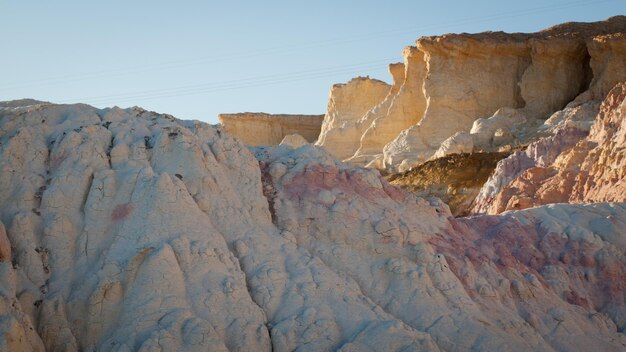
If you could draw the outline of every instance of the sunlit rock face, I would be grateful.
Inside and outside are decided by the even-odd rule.
[[[534,33],[487,32],[475,34],[448,34],[421,38],[403,50],[403,62],[388,65],[393,80],[392,85],[367,77],[358,77],[346,83],[332,85],[325,117],[300,115],[273,115],[258,113],[221,114],[220,119],[226,132],[239,138],[248,146],[278,145],[287,134],[300,134],[308,141],[325,148],[337,159],[390,172],[402,172],[431,159],[455,153],[476,151],[491,152],[511,150],[535,141],[552,130],[538,130],[546,119],[582,97],[600,103],[615,84],[626,80],[626,16],[616,16],[603,21],[588,23],[565,23]]]
[[[391,141],[403,130],[419,122],[423,115],[427,103],[422,89],[426,72],[426,63],[424,59],[424,54],[415,47],[408,47],[403,50],[404,64],[390,67],[390,72],[393,77],[394,84],[387,97],[379,104],[371,110],[367,112],[359,122],[362,126],[363,132],[358,145],[358,149],[348,161],[355,164],[364,165],[380,163],[382,148]]]
[[[620,16],[602,22],[590,23],[569,23],[531,34],[484,33],[471,35],[465,34],[455,34],[422,38],[417,41],[417,48],[424,52],[428,69],[422,89],[428,103],[421,119],[417,124],[399,134],[396,139],[384,147],[384,163],[392,168],[400,168],[422,162],[430,158],[445,139],[460,131],[470,131],[475,120],[490,117],[500,109],[505,108],[519,110],[519,122],[512,121],[504,131],[508,133],[513,125],[536,127],[536,120],[546,118],[566,105],[580,94],[588,90],[595,99],[602,99],[614,85],[626,78],[626,17]],[[494,138],[494,130],[485,136],[478,134],[477,138]],[[491,146],[483,146],[483,151]]]
[[[598,109],[594,102],[586,102],[577,106],[573,104],[552,117],[546,123],[545,128],[556,128],[554,136],[544,138],[530,145],[526,151],[516,153],[499,163],[494,173],[483,187],[475,203],[474,212],[494,214],[513,209],[522,209],[543,204],[553,203],[626,202],[626,184],[624,180],[626,175],[626,84],[622,83],[613,88]]]
[[[327,149],[335,158],[342,160],[353,155],[358,147],[358,140],[367,126],[359,121],[366,113],[380,102],[388,95],[391,88],[387,83],[367,77],[357,77],[344,84],[336,84],[330,89],[328,106],[320,134],[316,144]]]
[[[324,115],[300,115],[278,114],[254,113],[244,112],[246,113],[224,114],[220,114],[218,117],[222,130],[230,135],[238,138],[245,144],[251,146],[263,146],[278,145],[285,137],[293,134],[297,134],[303,137],[307,142],[312,143],[316,141],[319,136]]]
[[[616,16],[604,21],[591,23],[566,23],[535,33],[516,33],[488,32],[476,34],[451,34],[420,38],[414,47],[404,48],[404,63],[389,66],[394,83],[390,88],[382,86],[378,94],[372,94],[372,88],[362,80],[350,82],[333,88],[318,145],[322,145],[337,158],[359,165],[373,167],[393,172],[402,171],[432,158],[470,149],[491,152],[526,144],[536,139],[539,127],[543,121],[582,94],[588,99],[600,102],[615,84],[626,79],[626,16]],[[469,134],[472,140],[456,148],[441,148],[442,143],[459,133]],[[349,92],[350,99],[339,99],[340,92]],[[349,110],[341,101],[351,101]]]
[[[455,220],[446,205],[435,199],[425,200],[388,184],[375,170],[358,168],[337,161],[326,151],[310,144],[288,143],[277,147],[248,150],[240,141],[209,125],[134,108],[97,109],[86,105],[60,105],[31,101],[0,103],[0,332],[0,350],[197,351],[208,350],[265,351],[374,350],[399,351],[484,350],[514,351],[619,350],[626,348],[624,225],[626,209],[622,204],[556,205],[497,215]]]
[[[272,223],[272,210],[263,186],[262,167],[241,142],[206,124],[195,121],[179,121],[170,116],[136,109],[97,109],[84,105],[58,105],[32,102],[25,106],[5,103],[0,111],[0,201],[0,219],[7,229],[0,232],[0,295],[0,344],[2,350],[85,350],[120,351],[143,350],[220,350],[269,351],[359,349],[365,347],[393,350],[437,350],[437,346],[428,333],[411,328],[375,304],[343,275],[332,270]]]

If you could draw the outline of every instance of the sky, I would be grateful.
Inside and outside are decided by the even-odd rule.
[[[543,0],[507,1],[369,1],[337,0],[295,1],[202,1],[118,0],[96,1],[74,0],[39,1],[25,0],[0,0],[0,101],[29,98],[60,103],[86,103],[100,108],[114,106],[126,107],[137,106],[186,119],[195,119],[217,124],[217,114],[249,111],[256,112],[306,114],[324,114],[331,84],[346,82],[355,76],[368,76],[390,82],[387,64],[402,61],[401,50],[423,35],[481,31],[533,32],[559,23],[571,21],[597,21],[616,15],[626,15],[626,0],[550,1]]]

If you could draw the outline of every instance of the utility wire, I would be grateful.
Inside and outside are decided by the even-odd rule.
[[[241,52],[232,54],[211,56],[201,59],[173,61],[156,64],[109,70],[104,70],[81,74],[61,76],[39,79],[20,84],[0,87],[0,91],[5,91],[10,89],[23,88],[45,85],[51,85],[92,79],[94,78],[124,76],[131,74],[198,65],[238,59],[276,54],[281,54],[298,51],[348,43],[412,32],[418,32],[430,29],[453,27],[475,23],[529,15],[554,10],[560,10],[603,3],[615,2],[617,0],[600,0],[596,1],[578,1],[545,6],[522,10],[507,11],[492,15],[473,17],[446,23],[441,23],[421,26],[367,33],[335,39],[330,39],[313,42],[273,47],[261,50]]]
[[[296,78],[303,75],[309,76],[311,75],[331,73],[341,73],[347,70],[353,71],[354,69],[365,70],[373,67],[377,68],[384,64],[391,62],[394,58],[387,58],[378,60],[346,65],[284,73],[260,76],[244,78],[242,79],[214,82],[177,87],[173,88],[157,89],[136,92],[122,93],[109,95],[86,97],[75,99],[61,101],[61,102],[70,101],[87,101],[100,100],[118,97],[126,97],[130,95],[134,97],[140,97],[147,94],[147,95],[163,93],[167,93],[173,91],[182,91],[200,89],[220,88],[224,86],[245,84],[249,83],[254,84],[260,81],[271,80]]]
[[[87,99],[77,99],[58,101],[61,103],[65,103],[81,101],[85,101],[91,104],[100,105],[108,103],[120,103],[140,99],[144,100],[193,95],[210,92],[217,92],[238,89],[281,84],[307,80],[311,80],[328,77],[336,76],[337,74],[358,73],[364,70],[377,71],[387,70],[379,65],[371,65],[369,66],[363,66],[346,70],[331,70],[319,72],[312,74],[305,74],[295,75],[274,79],[267,79],[253,80],[241,83],[228,83],[220,85],[209,85],[205,87],[197,88],[189,88],[165,90],[161,92],[145,94],[140,92],[135,95],[122,97],[117,99],[108,97]]]

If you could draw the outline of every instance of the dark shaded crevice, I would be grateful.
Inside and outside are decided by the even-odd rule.
[[[88,187],[87,185],[86,191],[83,195],[83,198],[81,202],[80,210],[83,216],[86,216],[85,211],[85,207],[90,195],[92,190],[94,186],[94,173],[92,172],[89,176]]]
[[[277,196],[277,192],[275,189],[271,176],[269,172],[269,164],[259,160],[259,165],[261,172],[261,180],[262,192],[268,202],[268,206],[271,216],[272,223],[275,225],[277,224],[276,214],[275,207],[275,200]]]
[[[593,71],[590,65],[591,58],[587,48],[585,45],[584,54],[581,64],[582,75],[582,79],[578,91],[578,95],[588,90],[590,86],[593,79]]]
[[[532,65],[532,58],[529,51],[527,56],[521,57],[519,58],[518,67],[516,78],[516,82],[517,82],[514,86],[514,92],[515,104],[514,108],[519,109],[526,107],[526,102],[522,95],[521,88],[520,84],[522,83],[522,79],[524,74],[528,68]]]

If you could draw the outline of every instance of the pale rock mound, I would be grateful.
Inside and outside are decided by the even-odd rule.
[[[380,179],[376,171],[354,168],[336,162],[317,148],[305,147],[295,151],[287,148],[257,149],[256,154],[263,164],[265,191],[269,195],[275,224],[300,247],[306,249],[335,271],[344,275],[377,305],[416,330],[428,332],[442,350],[551,350],[624,349],[626,340],[622,333],[626,317],[624,308],[625,274],[624,239],[620,229],[624,223],[626,207],[604,204],[584,207],[560,206],[496,217],[480,217],[464,220],[451,219],[447,206],[435,199],[428,202],[393,187]],[[590,273],[581,281],[582,272]]]
[[[263,146],[278,145],[287,136],[293,134],[298,134],[304,138],[308,143],[312,143],[316,141],[320,133],[324,115],[295,115],[281,114],[247,113],[225,114],[219,114],[218,118],[222,127],[223,131],[230,135],[238,138],[245,144],[251,146]]]
[[[138,109],[98,109],[85,105],[58,105],[26,101],[28,105],[8,104],[0,108],[0,223],[0,282],[0,345],[3,350],[194,351],[358,351],[362,350],[409,351],[469,350],[526,351],[612,351],[625,349],[626,244],[623,233],[626,208],[621,204],[561,205],[455,221],[446,205],[435,199],[427,201],[383,181],[378,172],[339,163],[321,148],[310,145],[253,149],[254,156],[242,143],[210,125]]]
[[[444,141],[436,152],[431,159],[439,159],[451,154],[461,154],[472,153],[474,149],[474,140],[473,136],[465,132],[458,132]],[[400,171],[406,171],[405,169]],[[401,168],[404,169],[404,166]]]
[[[184,121],[139,109],[97,109],[84,105],[37,104],[0,109],[0,219],[6,226],[11,252],[2,239],[2,257],[12,256],[12,261],[0,260],[0,330],[0,345],[3,350],[87,350],[110,351],[153,350],[197,351],[201,350],[246,351],[334,350],[344,346],[379,346],[392,350],[438,350],[428,334],[411,329],[377,307],[352,284],[299,246],[273,225],[263,190],[258,162],[241,143],[209,125],[195,121]]]
[[[565,202],[575,203],[586,202],[605,202],[609,201],[626,202],[626,84],[619,84],[607,95],[593,124],[589,129],[589,118],[595,110],[589,102],[581,106],[569,108],[546,121],[546,128],[557,128],[557,133],[552,137],[546,138],[530,145],[526,152],[517,153],[502,161],[494,174],[485,185],[476,201],[475,212],[496,213],[511,209],[521,209],[543,204]],[[581,115],[588,117],[580,119]]]
[[[279,145],[282,146],[289,146],[293,148],[298,148],[304,145],[308,144],[308,143],[303,137],[298,134],[292,134],[284,137],[282,141],[281,141]]]
[[[330,89],[328,106],[320,134],[316,144],[325,148],[337,159],[342,160],[352,156],[358,147],[358,141],[367,126],[359,122],[363,115],[384,99],[388,94],[391,88],[387,83],[367,77],[357,77],[344,84],[336,84]],[[391,72],[395,71],[392,65]]]

